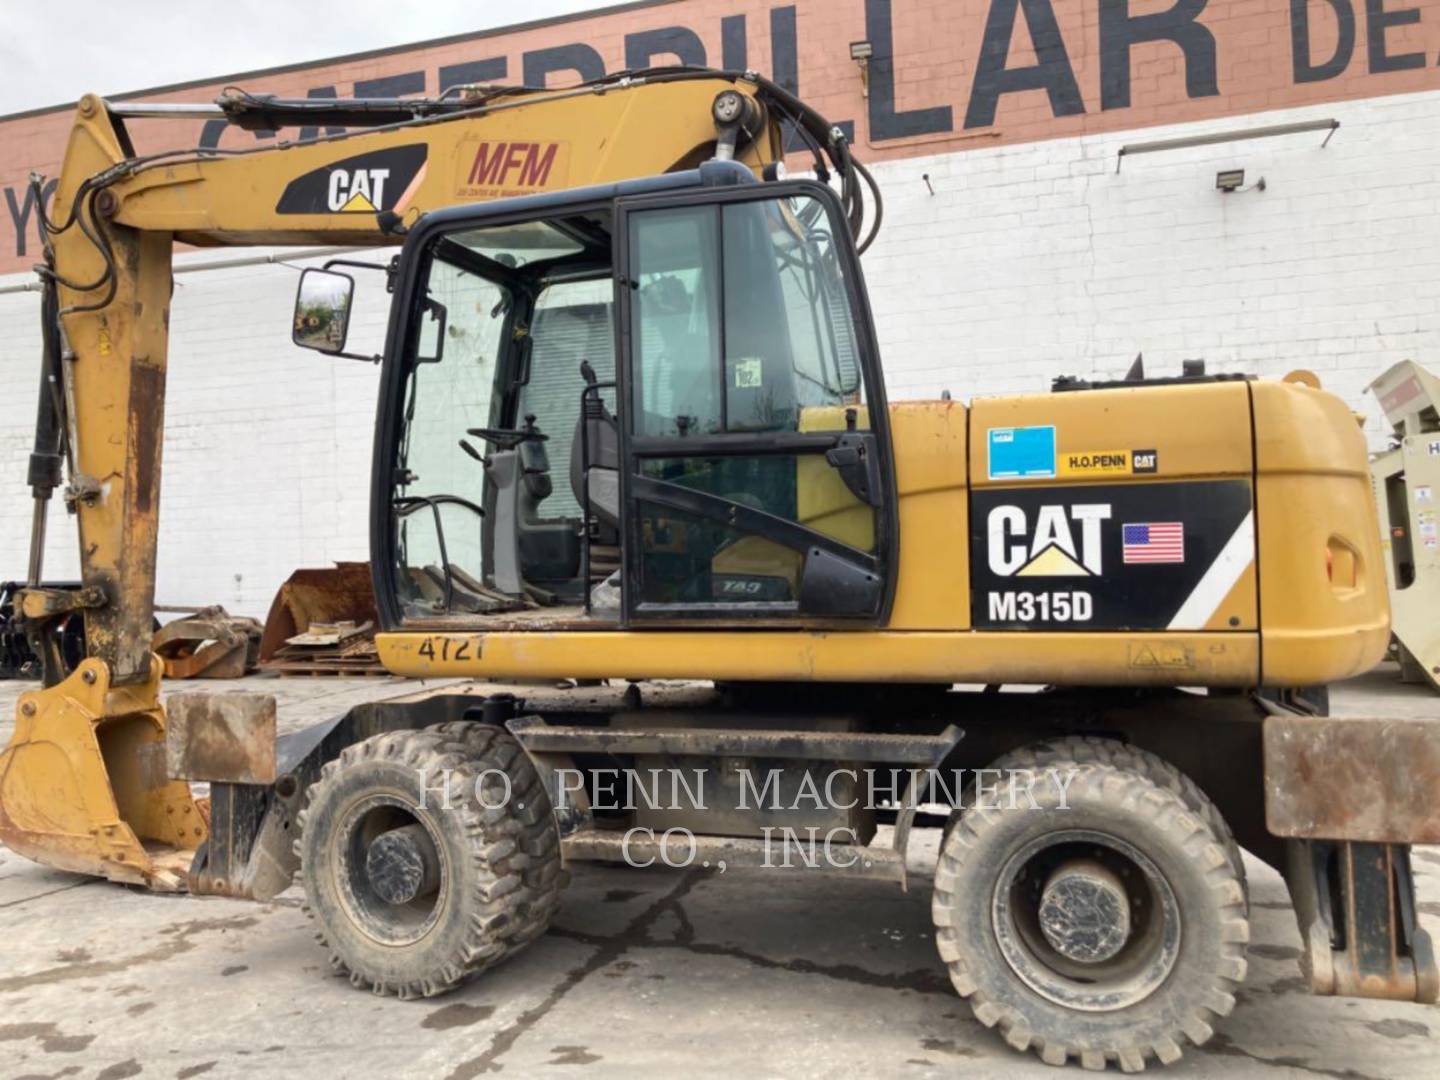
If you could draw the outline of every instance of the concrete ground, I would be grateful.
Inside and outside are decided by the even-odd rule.
[[[294,890],[269,903],[158,895],[44,869],[0,849],[0,1076],[101,1078],[381,1075],[407,1077],[678,1075],[1055,1077],[1057,1072],[1009,1049],[970,1017],[935,953],[929,915],[929,881],[939,832],[922,829],[911,849],[911,892],[884,883],[827,881],[818,877],[577,867],[556,927],[521,956],[445,998],[416,1003],[373,997],[332,976]],[[1299,939],[1284,886],[1275,872],[1248,858],[1253,920],[1249,975],[1238,1007],[1211,1043],[1166,1072],[1177,1077],[1323,1076],[1351,1080],[1434,1076],[1440,1055],[1440,1010],[1416,1005],[1313,998],[1304,992],[1296,964]],[[265,680],[281,700],[285,726],[300,725],[356,703],[413,689],[395,679],[316,679]],[[1428,690],[1402,686],[1384,670],[1336,690],[1335,712],[1430,715],[1440,706]],[[1415,851],[1422,919],[1440,934],[1440,848]],[[19,683],[0,683],[0,740],[8,740]]]

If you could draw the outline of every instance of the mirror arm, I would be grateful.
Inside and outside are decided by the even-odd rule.
[[[326,261],[321,269],[328,270],[335,266],[346,266],[355,268],[376,270],[389,273],[392,267],[385,264],[339,258],[335,258]]]
[[[399,267],[399,256],[395,255],[387,264],[383,264],[343,258],[337,258],[329,260],[324,264],[323,269],[328,270],[333,266],[344,266],[356,268],[381,271],[386,274],[386,291],[393,294]]]

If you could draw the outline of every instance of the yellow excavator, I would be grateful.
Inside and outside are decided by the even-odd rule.
[[[1435,721],[1330,718],[1324,686],[1367,670],[1385,653],[1389,612],[1364,442],[1352,412],[1303,371],[1278,382],[1185,370],[1108,382],[1059,377],[1048,394],[889,403],[859,257],[879,222],[878,190],[835,127],[779,86],[750,73],[655,68],[557,91],[473,86],[433,99],[295,101],[229,91],[212,106],[81,101],[45,233],[43,373],[33,462],[34,550],[19,607],[47,678],[20,699],[14,736],[0,759],[0,840],[43,864],[154,888],[266,899],[299,880],[334,962],[358,985],[408,998],[445,992],[545,933],[571,865],[586,860],[799,873],[908,881],[907,852],[915,821],[946,824],[931,899],[939,955],[980,1021],[1047,1061],[1137,1070],[1207,1041],[1244,980],[1249,926],[1242,847],[1285,874],[1301,926],[1304,971],[1314,992],[1435,1002],[1438,970],[1416,912],[1409,845],[1440,842],[1440,738]],[[162,710],[151,629],[173,245],[395,246],[393,259],[334,258],[299,275],[295,345],[380,364],[371,490],[371,568],[383,664],[396,675],[443,681],[281,736],[268,694],[174,694]],[[245,149],[133,153],[129,126],[189,116],[271,133],[302,127],[342,133]],[[47,500],[60,488],[80,527],[81,589],[41,587]],[[356,280],[368,274],[392,294],[384,349],[351,346]],[[54,628],[82,611],[88,657],[67,671]],[[814,169],[812,179],[785,178],[786,147]]]

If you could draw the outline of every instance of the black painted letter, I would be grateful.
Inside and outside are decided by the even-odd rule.
[[[17,206],[14,187],[6,187],[4,193],[15,230],[15,256],[24,257],[27,253],[27,228],[31,213],[35,208],[34,190],[27,184],[24,188],[23,201]],[[54,178],[44,184],[41,195],[43,203],[49,203],[58,183]]]
[[[523,54],[523,85],[531,87],[545,87],[548,74],[560,71],[575,71],[581,81],[588,82],[605,76],[604,60],[592,46],[578,43],[535,50]]]
[[[656,55],[672,55],[683,65],[706,67],[706,52],[702,41],[694,31],[684,27],[667,27],[625,35],[626,68],[632,70],[654,66],[653,59]]]
[[[1386,12],[1384,0],[1366,0],[1366,13],[1369,68],[1371,74],[1423,68],[1425,64],[1425,56],[1421,51],[1390,56],[1387,50],[1386,35],[1390,28],[1418,23],[1422,20],[1420,10],[1413,8]]]
[[[1295,83],[1306,83],[1328,80],[1342,73],[1347,67],[1352,57],[1355,43],[1356,23],[1350,0],[1324,0],[1334,12],[1338,26],[1338,38],[1333,55],[1322,63],[1315,64],[1311,50],[1310,25],[1310,0],[1291,0],[1293,74]]]
[[[201,143],[205,148],[213,148],[217,146],[228,124],[227,122],[207,121]],[[306,98],[313,99],[334,99],[338,96],[334,85],[309,88]],[[300,141],[315,140],[319,135],[319,128],[314,126],[305,126],[300,129],[298,137]],[[343,127],[327,126],[324,133],[328,136],[342,135],[346,132]],[[218,127],[212,129],[211,125],[219,123]]]
[[[874,141],[953,131],[953,113],[949,105],[896,112],[895,106],[895,60],[892,29],[891,0],[866,0],[866,36],[874,49],[869,64],[869,111],[870,139]]]
[[[1044,89],[1049,97],[1052,113],[1056,117],[1083,114],[1086,110],[1050,0],[992,0],[985,28],[973,87],[964,125],[966,129],[989,126],[994,123],[998,100],[1003,94]],[[1022,10],[1037,54],[1037,65],[1010,69],[1007,65],[1017,17]]]
[[[746,16],[741,14],[723,17],[721,21],[722,55],[722,65],[725,70],[736,71],[748,70]]]
[[[442,94],[453,87],[463,85],[503,81],[508,75],[508,60],[504,57],[495,57],[474,61],[467,61],[451,65],[442,66],[439,70],[439,89]]]
[[[1129,0],[1100,0],[1099,36],[1101,57],[1102,109],[1126,108],[1131,105],[1130,50],[1134,45],[1157,41],[1170,41],[1179,47],[1184,57],[1187,96],[1193,98],[1218,95],[1215,39],[1211,31],[1196,21],[1207,5],[1208,0],[1178,0],[1166,11],[1133,17],[1129,12]]]
[[[355,85],[355,97],[360,98],[396,98],[414,94],[423,94],[426,89],[426,76],[424,71],[413,71],[363,80],[356,80]]]

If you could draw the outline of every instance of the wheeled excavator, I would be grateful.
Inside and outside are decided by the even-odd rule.
[[[1242,848],[1285,875],[1299,921],[1305,976],[1315,993],[1435,1002],[1438,969],[1416,914],[1410,844],[1440,842],[1440,738],[1435,721],[1330,718],[1325,685],[1368,670],[1385,651],[1389,613],[1363,436],[1350,410],[1304,371],[1277,381],[1203,372],[1108,381],[1059,377],[1050,392],[958,400],[889,402],[859,257],[878,220],[878,192],[840,131],[781,87],[751,73],[655,68],[559,90],[472,86],[433,100],[287,100],[232,91],[199,107],[81,100],[45,233],[43,376],[30,478],[36,505],[30,583],[19,604],[47,678],[23,697],[0,767],[0,839],[37,862],[151,888],[267,899],[299,880],[333,961],[357,985],[410,998],[447,992],[546,932],[571,867],[585,861],[831,875],[912,882],[907,853],[916,821],[945,822],[931,900],[939,957],[980,1021],[1047,1062],[1137,1070],[1209,1039],[1245,979],[1249,920]],[[249,693],[160,695],[150,638],[174,244],[331,245],[396,254],[333,259],[300,275],[292,336],[298,347],[380,363],[371,491],[371,568],[384,666],[425,686],[280,735],[273,697]],[[156,118],[196,117],[253,130],[339,132],[245,149],[134,153],[127,130]],[[47,499],[61,486],[78,522],[83,587],[53,592],[40,586]],[[356,279],[370,274],[392,294],[383,351],[350,347]],[[69,671],[58,659],[55,626],[83,610],[88,657]],[[682,778],[680,798],[615,797],[614,776]],[[786,178],[787,145],[814,176]]]

